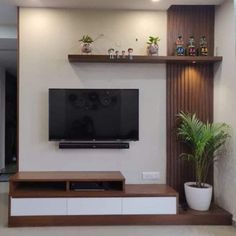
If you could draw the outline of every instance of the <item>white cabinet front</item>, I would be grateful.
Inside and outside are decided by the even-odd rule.
[[[122,202],[121,198],[69,198],[68,201],[68,215],[121,215],[122,213]]]
[[[123,214],[125,215],[148,214],[176,214],[177,209],[176,208],[176,197],[135,197],[137,198],[130,197],[132,198],[123,198]]]
[[[83,197],[81,198],[11,198],[11,216],[32,216],[65,215],[146,215],[151,214],[155,215],[166,214],[177,214],[176,197],[136,197],[118,198],[120,197],[108,198],[87,198]]]
[[[11,216],[30,216],[51,215],[66,215],[67,213],[67,199],[65,198],[11,198]]]

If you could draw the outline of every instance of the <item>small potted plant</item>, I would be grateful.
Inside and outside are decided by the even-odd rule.
[[[211,166],[217,158],[217,152],[225,143],[229,137],[230,128],[227,124],[223,123],[215,123],[203,122],[196,117],[196,114],[192,114],[180,112],[178,116],[180,120],[180,124],[177,131],[178,137],[190,148],[188,153],[182,153],[180,157],[184,158],[186,160],[190,161],[194,164],[196,177],[195,182],[188,182],[184,184],[185,194],[187,202],[189,207],[195,210],[206,211],[209,209],[211,201],[212,195],[212,186],[206,183],[207,178],[209,170]]]
[[[81,42],[82,42],[81,51],[83,53],[84,53],[88,54],[92,52],[92,43],[95,41],[88,35],[83,35],[83,37],[78,41]]]
[[[147,50],[147,54],[152,56],[154,55],[158,55],[159,47],[158,43],[160,40],[160,38],[159,37],[149,36],[149,39],[147,43],[148,45]]]

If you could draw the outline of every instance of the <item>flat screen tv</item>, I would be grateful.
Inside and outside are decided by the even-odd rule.
[[[124,140],[137,141],[139,138],[139,89],[49,89],[49,141],[115,141]]]

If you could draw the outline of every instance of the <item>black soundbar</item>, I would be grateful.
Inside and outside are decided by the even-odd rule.
[[[101,143],[93,142],[89,143],[79,142],[59,142],[59,148],[62,149],[128,149],[129,147],[129,143],[117,142],[107,142]]]

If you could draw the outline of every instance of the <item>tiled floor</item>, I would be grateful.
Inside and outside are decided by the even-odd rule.
[[[17,167],[16,163],[12,163],[8,165],[2,170],[1,169],[0,178],[0,182],[8,182],[10,176],[15,173],[17,172]]]
[[[8,183],[0,183],[0,235],[3,236],[40,236],[44,235],[57,236],[106,236],[110,235],[115,236],[153,236],[236,236],[236,228],[232,226],[117,226],[81,227],[50,227],[18,228],[8,228],[7,225],[8,203],[8,199],[7,195],[8,189]]]

